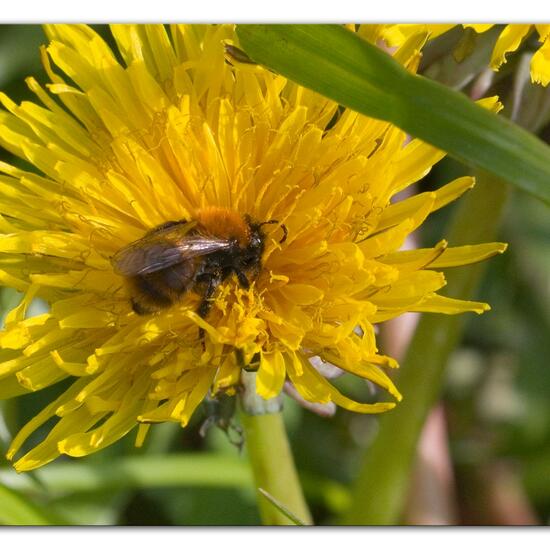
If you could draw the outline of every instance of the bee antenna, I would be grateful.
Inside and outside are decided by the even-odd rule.
[[[286,241],[288,235],[288,231],[286,225],[281,223],[280,226],[283,232],[283,236],[281,240],[280,239],[279,244],[281,244]],[[280,222],[277,220],[273,219],[268,221],[260,223],[259,225],[260,227],[264,225],[273,224],[277,224]]]

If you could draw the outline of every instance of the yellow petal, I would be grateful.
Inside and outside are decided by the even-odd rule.
[[[394,169],[394,174],[392,185],[392,194],[396,193],[422,178],[431,170],[432,166],[444,157],[445,153],[439,149],[418,139],[414,139],[393,156],[392,161],[392,166]]]
[[[539,41],[543,43],[545,42],[550,35],[550,24],[535,24],[535,27],[539,35]]]
[[[473,312],[480,314],[490,310],[490,306],[485,303],[455,299],[434,294],[427,297],[420,303],[409,308],[410,311],[425,312],[430,312],[448,314],[458,314],[466,312]]]
[[[395,403],[379,403],[369,404],[359,403],[346,397],[340,392],[324,378],[311,366],[307,360],[303,359],[303,375],[299,378],[291,375],[291,379],[293,383],[306,399],[313,402],[325,403],[331,401],[349,410],[364,413],[377,413],[389,410],[395,407]],[[299,388],[302,387],[307,379],[308,389],[312,389],[307,398]]]
[[[453,267],[475,263],[491,257],[497,254],[501,254],[506,250],[508,245],[505,243],[486,243],[482,244],[448,248],[436,259],[428,264],[432,268],[440,268]]]
[[[186,426],[190,419],[196,408],[205,397],[214,379],[216,369],[210,368],[204,369],[196,369],[202,371],[200,375],[189,395],[185,403],[185,407],[180,416],[180,422],[182,426]]]
[[[468,28],[473,28],[476,32],[480,34],[485,32],[494,26],[494,24],[463,24],[463,27]]]
[[[298,391],[307,401],[319,403],[328,403],[331,399],[330,385],[326,381],[309,363],[307,359],[299,354],[292,353],[285,356],[286,368],[288,374],[291,381]]]
[[[263,353],[261,356],[260,366],[257,373],[256,382],[256,386],[258,394],[267,400],[276,397],[282,390],[286,375],[285,361],[282,353],[278,351],[271,353]]]
[[[547,86],[550,82],[550,39],[547,37],[544,43],[535,53],[531,61],[531,77],[533,82],[542,84],[543,86]]]
[[[402,397],[392,381],[380,368],[367,362],[362,362],[358,364],[345,363],[341,361],[333,363],[346,371],[371,381],[382,388],[386,389],[389,393],[399,401],[401,401]],[[331,356],[327,356],[328,359]]]
[[[322,299],[324,295],[323,291],[314,286],[307,284],[292,283],[282,287],[280,291],[287,300],[298,305],[308,305],[313,304]]]
[[[440,289],[445,285],[445,279],[442,273],[425,270],[404,274],[397,282],[392,284],[390,289],[382,289],[378,292],[370,297],[369,300],[380,308],[392,308],[411,307],[422,301],[425,295]]]
[[[436,198],[436,194],[432,192],[428,192],[412,196],[406,199],[390,205],[384,211],[379,220],[377,231],[379,231],[394,226],[411,217],[420,209],[432,210],[434,202]]]
[[[432,248],[408,250],[401,250],[382,257],[380,261],[396,266],[400,272],[421,269],[429,265],[431,266],[436,259],[445,251],[448,245],[447,241],[442,240]]]
[[[430,39],[432,39],[446,32],[456,25],[453,24],[397,24],[393,25],[387,25],[383,32],[383,36],[390,46],[399,46],[408,38],[419,33],[429,33]]]
[[[215,394],[221,391],[225,391],[229,388],[235,387],[240,382],[241,366],[236,364],[235,357],[233,353],[228,355],[216,374],[216,376],[213,384],[212,393]]]
[[[439,209],[455,200],[465,192],[473,187],[475,183],[474,178],[467,176],[463,177],[460,177],[435,191],[436,198],[434,203],[433,210]]]
[[[525,36],[526,36],[531,29],[531,25],[511,24],[512,25],[507,25],[500,35],[495,46],[491,59],[491,67],[496,70],[506,61],[505,57],[507,53],[517,50]]]

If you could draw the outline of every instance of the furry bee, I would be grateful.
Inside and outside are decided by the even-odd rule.
[[[174,304],[187,292],[194,292],[203,297],[196,312],[204,319],[209,311],[212,297],[218,286],[234,273],[241,287],[248,288],[250,283],[247,274],[257,276],[260,270],[265,244],[265,235],[262,226],[280,223],[276,220],[257,223],[248,216],[243,217],[231,210],[219,207],[207,207],[197,211],[195,220],[168,221],[147,232],[142,238],[124,247],[113,256],[112,261],[115,271],[126,278],[130,291],[132,309],[139,315],[151,314]],[[286,241],[287,229],[282,223],[283,236],[279,243]]]

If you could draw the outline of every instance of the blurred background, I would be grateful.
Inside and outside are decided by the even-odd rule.
[[[422,437],[417,464],[411,474],[411,489],[402,524],[548,524],[550,520],[550,234],[548,208],[534,198],[514,191],[509,201],[498,240],[510,243],[507,253],[487,261],[484,279],[475,299],[491,303],[492,310],[484,315],[468,314],[462,343],[453,353],[447,365],[444,388],[438,406],[431,412]],[[0,403],[0,483],[52,523],[87,525],[260,525],[245,449],[241,453],[231,437],[214,425],[202,436],[199,429],[213,412],[208,403],[199,409],[187,430],[168,424],[153,426],[144,448],[133,447],[135,432],[100,453],[76,461],[64,457],[33,474],[16,475],[3,456],[16,431],[64,389],[69,380],[42,391]],[[316,524],[334,524],[350,502],[350,491],[362,458],[378,431],[378,418],[339,410],[333,418],[321,418],[285,397],[284,415],[294,456]],[[496,74],[484,71],[491,51],[491,32],[477,39],[475,54],[458,64],[455,47],[464,37],[459,28],[430,43],[426,49],[420,71],[474,97],[498,94],[507,107],[504,113],[549,142],[549,90],[531,85],[525,78],[524,66],[534,46],[528,42],[511,56],[503,71]],[[48,81],[40,64],[38,47],[46,41],[40,27],[33,25],[0,25],[0,89],[16,101],[34,98],[23,81],[30,74],[43,83]],[[381,328],[382,352],[402,356],[417,317],[410,315]],[[444,237],[454,205],[433,214],[415,237],[417,246],[431,246]],[[470,173],[469,168],[446,158],[418,186],[418,191],[434,189],[456,177]],[[373,390],[357,378],[343,376],[336,384],[358,400],[368,399]],[[10,289],[1,289],[0,308],[3,315],[18,303],[19,295]],[[19,165],[23,163],[2,151],[0,159]],[[36,300],[31,314],[43,311],[48,305]],[[94,26],[108,41],[112,41],[105,26]]]

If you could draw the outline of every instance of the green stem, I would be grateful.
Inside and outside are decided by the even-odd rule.
[[[381,416],[379,434],[364,458],[356,484],[350,509],[342,521],[346,524],[373,525],[391,525],[399,523],[410,481],[411,471],[418,439],[426,417],[440,394],[446,361],[459,342],[465,320],[465,316],[423,315],[397,379],[397,384],[404,396],[403,402],[394,410]],[[461,201],[447,234],[450,244],[457,245],[489,241],[495,238],[509,189],[495,176],[482,174],[475,189]],[[484,263],[458,269],[448,274],[447,294],[466,299],[473,295],[481,277]]]
[[[281,412],[268,414],[252,415],[243,410],[242,417],[242,422],[245,434],[247,448],[255,482],[256,489],[263,489],[283,505],[304,524],[312,524],[312,519],[303,495],[299,479],[296,471]],[[271,502],[258,492],[257,498],[263,525],[295,525],[292,521],[274,506]]]

